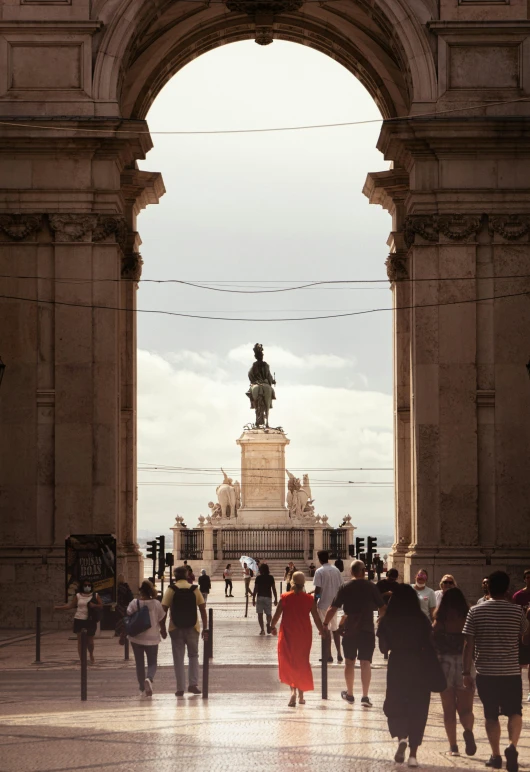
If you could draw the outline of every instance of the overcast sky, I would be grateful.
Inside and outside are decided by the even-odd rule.
[[[292,442],[287,449],[287,468],[310,473],[316,509],[337,525],[348,512],[361,533],[393,533],[393,489],[353,486],[347,482],[392,481],[392,448],[391,313],[383,312],[334,320],[275,322],[276,318],[322,315],[391,306],[388,282],[370,285],[342,285],[268,294],[235,294],[174,284],[140,284],[138,307],[218,317],[259,318],[267,321],[221,321],[138,314],[138,374],[139,462],[193,468],[239,467],[239,447],[234,443],[252,417],[246,393],[254,343],[261,342],[278,385],[270,424],[283,427]],[[370,206],[361,192],[367,172],[389,168],[376,147],[380,123],[363,126],[305,131],[238,135],[154,136],[155,146],[141,167],[162,172],[167,191],[160,204],[143,211],[138,224],[143,242],[144,279],[178,279],[234,289],[276,289],[319,280],[385,279],[386,240],[392,225],[389,216],[378,207]],[[278,41],[265,48],[250,41],[224,46],[199,58],[180,71],[159,95],[148,117],[151,130],[204,130],[304,125],[380,118],[375,103],[353,75],[325,55],[299,45]],[[213,498],[222,474],[178,474],[139,472],[139,527],[166,530],[180,513],[192,527]],[[330,471],[348,467],[379,467],[377,472]],[[144,485],[150,481],[171,481],[173,485]]]

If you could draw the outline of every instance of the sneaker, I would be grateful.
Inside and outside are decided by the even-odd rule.
[[[268,622],[266,626],[267,632],[267,634],[271,634],[271,626]]]
[[[200,689],[195,685],[194,686],[190,686],[188,689],[188,693],[194,694],[195,695],[199,695],[202,693]]]
[[[404,763],[405,758],[405,754],[407,746],[407,740],[400,740],[397,750],[395,754],[394,759],[396,763]]]
[[[511,743],[505,750],[506,765],[506,769],[510,772],[518,772],[519,767],[518,762],[518,753],[515,746]]]
[[[449,752],[451,756],[460,756],[459,750],[457,745],[455,745],[450,747],[450,752]]]
[[[496,769],[502,769],[502,757],[500,756],[495,756],[491,755],[489,760],[485,763],[485,766],[488,767]]]
[[[464,740],[465,744],[465,749],[466,755],[471,756],[475,755],[477,748],[473,732],[472,730],[464,730],[463,735]]]
[[[361,706],[365,708],[369,708],[373,707],[373,705],[368,696],[363,696],[361,699]]]
[[[146,696],[151,697],[153,693],[152,685],[152,681],[148,678],[146,678],[144,683]]]
[[[347,691],[341,691],[341,698],[351,704],[354,704],[354,696],[347,693]]]
[[[416,757],[412,756],[409,756],[408,762],[408,766],[411,767],[418,767],[418,763]]]
[[[177,691],[176,693],[175,691],[175,696],[178,697],[183,697],[184,695],[184,691]]]

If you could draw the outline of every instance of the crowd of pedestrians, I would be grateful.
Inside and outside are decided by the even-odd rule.
[[[390,734],[397,742],[394,761],[404,763],[408,746],[408,767],[418,767],[417,752],[423,741],[432,692],[440,693],[450,756],[459,756],[458,727],[460,723],[465,752],[469,757],[476,754],[473,705],[475,690],[483,706],[486,733],[492,753],[485,767],[502,769],[500,715],[507,716],[508,743],[503,750],[508,772],[519,770],[517,747],[522,728],[522,669],[530,667],[530,569],[524,572],[524,588],[509,594],[510,578],[504,571],[496,571],[482,580],[482,596],[470,607],[454,576],[445,573],[436,592],[428,586],[428,571],[420,568],[411,585],[400,583],[397,569],[390,569],[385,578],[375,583],[367,579],[365,563],[356,559],[351,564],[351,580],[344,582],[340,567],[330,564],[328,552],[320,550],[310,592],[305,590],[306,576],[290,562],[284,575],[288,590],[278,598],[276,583],[265,561],[261,562],[252,588],[250,567],[243,564],[244,593],[250,593],[257,615],[261,635],[278,635],[279,680],[290,688],[289,707],[305,704],[305,693],[314,689],[310,660],[313,623],[324,640],[323,656],[332,663],[334,646],[338,663],[344,662],[345,688],[340,695],[348,704],[355,704],[355,663],[360,662],[361,708],[372,709],[370,694],[371,665],[376,645],[388,661],[385,699],[382,707]],[[176,697],[199,693],[199,640],[208,638],[206,604],[212,580],[203,568],[197,583],[189,565],[176,567],[173,580],[159,602],[153,582],[143,581],[137,600],[121,576],[119,613],[122,635],[127,634],[134,654],[140,698],[153,695],[159,643],[169,628],[176,682]],[[80,580],[78,591],[67,604],[56,605],[56,609],[75,609],[74,628],[80,645],[81,631],[86,629],[90,662],[94,662],[94,635],[103,603],[89,579]],[[232,575],[230,563],[224,571],[225,595],[232,596]],[[187,684],[184,665],[186,652],[189,660]]]

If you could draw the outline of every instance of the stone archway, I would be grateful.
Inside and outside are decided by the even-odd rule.
[[[530,416],[525,365],[529,349],[528,258],[530,231],[528,102],[530,23],[525,1],[485,4],[480,10],[455,0],[308,0],[304,3],[274,0],[274,16],[258,17],[234,1],[207,3],[161,0],[72,0],[60,4],[21,1],[5,7],[0,24],[0,136],[0,351],[9,368],[0,393],[0,585],[5,592],[15,584],[25,589],[3,614],[2,624],[29,625],[37,597],[48,625],[55,623],[52,607],[63,586],[63,537],[74,532],[115,532],[118,538],[121,565],[136,582],[139,564],[136,542],[136,286],[142,263],[136,216],[165,192],[160,174],[138,171],[136,163],[152,146],[144,117],[160,89],[187,61],[219,45],[261,34],[313,46],[340,62],[365,83],[385,118],[378,145],[393,168],[367,177],[365,195],[391,213],[393,222],[387,266],[394,297],[394,366],[396,477],[396,542],[392,557],[407,577],[421,562],[436,574],[449,568],[471,592],[488,564],[519,568],[530,558],[529,477]]]

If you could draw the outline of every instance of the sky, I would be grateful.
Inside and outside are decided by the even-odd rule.
[[[233,469],[232,475],[239,479],[240,453],[236,440],[253,417],[246,394],[254,344],[260,342],[278,383],[270,424],[283,427],[290,441],[286,467],[300,475],[309,471],[316,511],[337,525],[350,513],[358,534],[393,533],[393,487],[378,485],[393,481],[391,313],[384,311],[349,317],[301,321],[296,318],[391,307],[391,296],[384,265],[391,219],[381,208],[369,205],[362,191],[367,172],[389,168],[376,146],[381,124],[273,133],[154,136],[154,146],[140,168],[162,172],[167,192],[158,206],[149,206],[138,219],[144,265],[142,279],[174,279],[203,285],[140,283],[138,308],[221,318],[201,319],[143,313],[138,315],[138,464],[184,468],[188,471],[139,471],[138,528],[166,531],[179,513],[191,528],[205,514],[222,478],[220,467]],[[187,64],[160,92],[147,118],[151,131],[280,127],[376,119],[381,117],[371,97],[351,73],[325,55],[298,44],[276,41],[266,48],[247,41],[221,47]],[[318,281],[343,281],[376,280],[367,284],[333,284],[290,291],[266,292]]]

